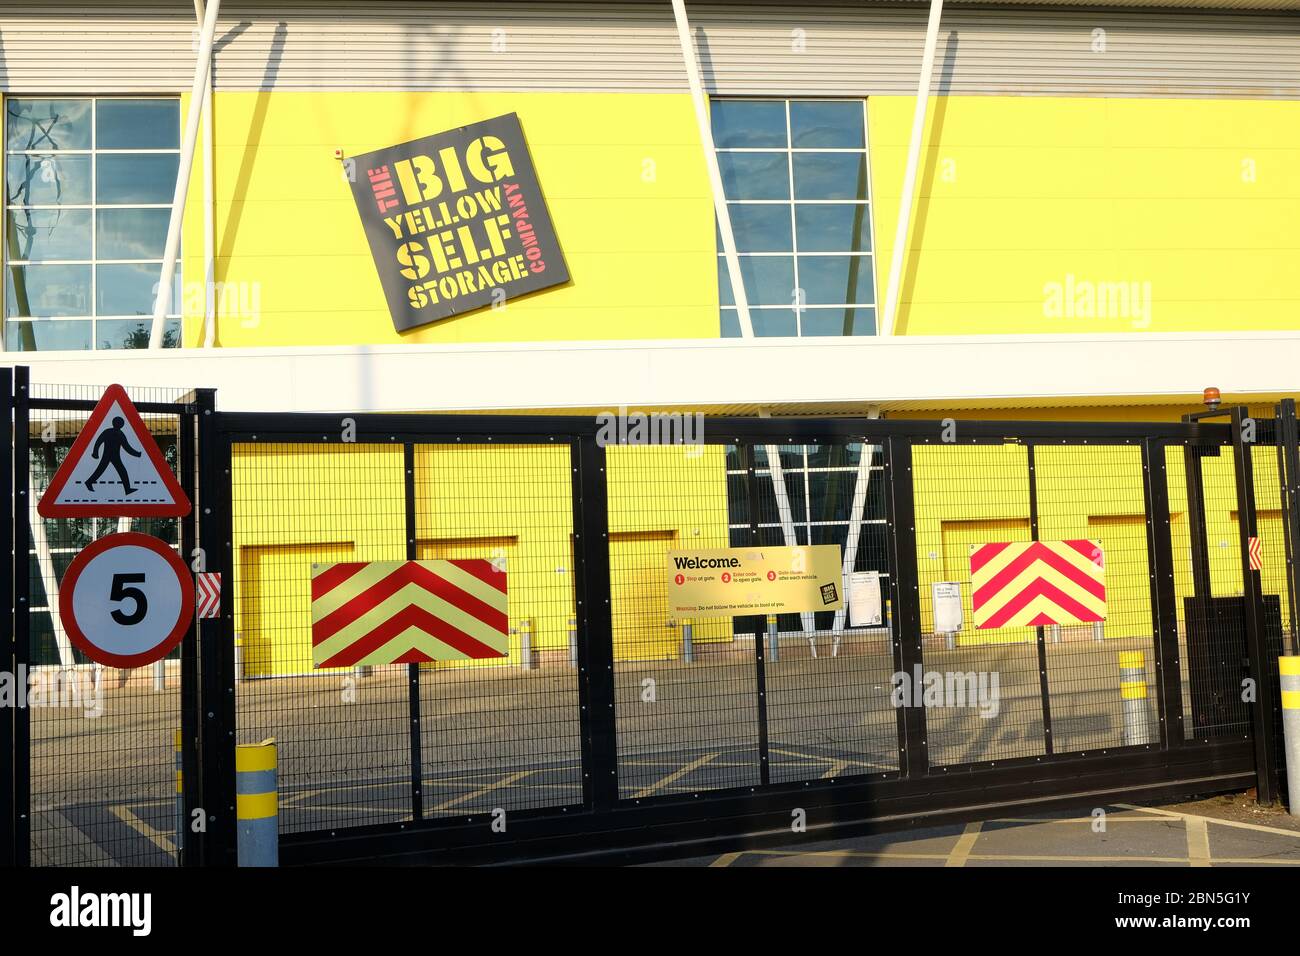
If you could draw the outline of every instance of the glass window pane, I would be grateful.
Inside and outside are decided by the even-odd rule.
[[[96,267],[96,314],[114,316],[153,315],[155,288],[161,275],[161,263],[145,264],[124,264],[100,265]],[[174,289],[168,313],[180,313],[181,270],[178,263],[175,275]]]
[[[90,125],[91,103],[90,99],[41,99],[14,98],[6,100],[6,148],[10,150],[50,150],[89,149],[91,145]]]
[[[798,543],[806,544],[806,496],[802,474],[784,473],[784,478],[792,517],[799,535]],[[760,524],[779,524],[780,520],[778,507],[771,472],[761,470],[757,475],[757,493],[759,498],[757,519]],[[763,544],[783,545],[784,541],[781,528],[766,529],[769,533],[775,530],[775,540],[765,540]],[[760,529],[760,538],[764,537],[764,529]]]
[[[143,349],[148,347],[151,325],[149,320],[98,320],[95,324],[96,349]],[[170,348],[179,346],[180,334],[180,323],[176,320],[170,320],[165,324],[163,334],[163,347]]]
[[[760,337],[792,337],[797,335],[797,327],[794,310],[778,309],[752,309],[750,314],[755,336]]]
[[[802,312],[801,335],[812,336],[875,335],[875,310],[871,308],[848,308],[844,309],[807,309]]]
[[[793,148],[834,148],[865,149],[864,114],[862,102],[810,102],[792,101],[790,105],[790,122]]]
[[[174,197],[179,157],[175,154],[107,154],[96,156],[96,202],[113,204],[158,203],[170,204]]]
[[[828,467],[837,467],[856,468],[859,462],[862,444],[858,442],[828,444],[809,446],[809,466],[813,468]]]
[[[728,208],[737,248],[739,252],[787,252],[793,249],[789,207],[784,205],[758,205],[729,203]],[[722,246],[720,233],[717,238],[717,247],[721,252]]]
[[[23,205],[64,205],[87,204],[91,202],[90,156],[85,154],[56,156],[45,154],[9,155],[5,157],[6,175],[6,196],[8,204]]]
[[[91,334],[91,321],[86,320],[54,320],[8,321],[5,325],[6,350],[13,351],[85,350],[90,348]]]
[[[871,252],[870,210],[867,204],[795,204],[796,234],[799,250],[809,252]]]
[[[871,256],[799,256],[799,281],[804,291],[806,304],[870,304],[874,302],[874,287],[872,274],[873,260]]]
[[[808,477],[812,506],[811,521],[848,521],[856,475],[853,471],[837,471],[835,472],[811,472]]]
[[[793,155],[795,199],[867,199],[866,153],[803,153]]]
[[[56,260],[89,259],[91,255],[90,209],[22,209],[10,208],[6,213],[7,254],[10,260]]]
[[[141,209],[99,209],[96,215],[96,257],[101,260],[124,259],[161,259],[164,254],[167,228],[171,210],[167,208]]]
[[[725,338],[741,338],[741,331],[737,311],[734,309],[727,309],[720,310],[720,337]]]
[[[766,147],[786,148],[787,144],[785,106],[784,101],[750,101],[716,100],[711,103],[711,124],[716,147],[720,149]]]
[[[794,274],[792,257],[778,256],[741,256],[739,260],[742,279],[748,301],[751,306],[764,305],[782,306],[793,305]],[[734,305],[725,258],[718,256],[720,301],[724,305]]]
[[[180,143],[179,120],[179,101],[174,99],[136,99],[122,100],[100,99],[96,105],[96,149],[177,149]]]
[[[11,265],[5,291],[6,302],[5,317],[30,316],[84,316],[90,314],[90,265]]]
[[[719,153],[718,159],[726,197],[730,200],[772,200],[789,199],[789,170],[787,153]]]

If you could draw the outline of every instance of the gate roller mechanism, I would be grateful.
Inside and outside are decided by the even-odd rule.
[[[192,619],[194,608],[194,585],[187,567],[174,550],[155,537],[134,532],[111,534],[90,544],[73,559],[64,577],[59,598],[61,621],[72,643],[94,662],[119,668],[140,667],[160,660],[179,644]]]

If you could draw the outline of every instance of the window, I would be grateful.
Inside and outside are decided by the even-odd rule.
[[[139,348],[147,346],[179,161],[179,100],[162,98],[75,98],[41,99],[17,97],[5,99],[4,308],[5,347],[11,351]],[[180,341],[181,272],[179,261],[163,344],[176,347]]]
[[[755,335],[778,336],[870,335],[875,333],[875,291],[869,178],[864,100],[743,100],[721,99],[712,103],[712,129]],[[740,329],[719,234],[717,243],[722,336],[738,337]]]
[[[795,540],[798,545],[837,544],[843,553],[855,516],[860,523],[854,571],[878,571],[884,583],[889,579],[890,569],[887,529],[887,510],[883,455],[881,446],[865,445],[868,458],[861,515],[851,514],[864,446],[857,442],[841,444],[777,445]],[[765,445],[754,445],[753,464],[757,478],[758,502],[756,518],[759,546],[786,545]],[[747,473],[738,448],[729,444],[726,455],[731,546],[744,547],[754,543],[751,532]],[[799,614],[780,615],[780,630],[799,630],[802,626]],[[817,612],[815,623],[819,629],[830,628],[835,614],[830,612]],[[887,585],[882,582],[883,594],[888,595]]]

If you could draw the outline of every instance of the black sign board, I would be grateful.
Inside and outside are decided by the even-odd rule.
[[[512,113],[348,159],[354,196],[396,329],[402,331],[566,282],[569,276],[529,155],[517,114]]]

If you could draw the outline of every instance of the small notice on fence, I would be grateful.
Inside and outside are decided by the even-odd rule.
[[[851,572],[850,579],[850,627],[878,626],[882,624],[881,599],[879,573],[875,571]]]
[[[669,602],[673,614],[720,617],[797,612],[838,610],[842,607],[841,552],[838,545],[816,545],[803,547],[736,548],[668,552]]]

